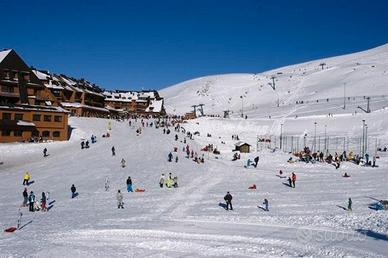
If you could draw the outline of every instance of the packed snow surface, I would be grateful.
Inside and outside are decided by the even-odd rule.
[[[201,130],[201,135],[191,140],[187,139],[187,143],[194,151],[205,155],[205,164],[198,164],[184,157],[183,133],[178,133],[178,141],[174,140],[175,132],[163,134],[161,129],[145,127],[141,135],[136,134],[139,123],[122,122],[91,118],[71,118],[70,123],[73,129],[70,141],[33,144],[0,144],[0,158],[4,163],[0,168],[0,227],[4,229],[16,225],[18,210],[22,202],[23,174],[28,170],[34,183],[28,186],[28,191],[34,191],[39,199],[42,191],[50,192],[51,209],[47,212],[29,212],[24,206],[21,227],[13,233],[0,233],[0,257],[234,257],[277,257],[281,256],[330,257],[388,257],[388,212],[372,210],[368,206],[379,200],[388,198],[387,156],[381,152],[377,168],[363,167],[345,161],[337,171],[332,165],[324,164],[287,163],[288,155],[279,151],[273,153],[264,150],[258,153],[242,154],[241,160],[232,162],[230,125],[212,132],[212,137],[206,137],[206,132],[212,129],[212,121],[200,120],[184,125],[189,130]],[[179,188],[160,188],[158,184],[161,173],[171,173],[179,178]],[[218,142],[220,138],[226,142],[219,156],[199,151],[205,144]],[[286,180],[276,176],[281,168],[287,177],[293,171],[297,176],[296,189],[284,185]],[[227,211],[219,206],[228,190],[233,196],[233,211]],[[97,135],[97,141],[88,149],[80,150],[81,139],[89,139],[92,134]],[[145,192],[126,192],[126,180],[130,175],[135,188],[143,188]],[[244,168],[246,158],[261,157],[257,168]],[[178,147],[178,162],[167,163],[167,155],[174,147]],[[125,209],[117,209],[116,193],[119,188],[123,192]],[[78,196],[71,200],[70,187],[73,183],[77,188]],[[346,211],[348,197],[353,198],[353,212]],[[109,121],[112,127],[111,138],[100,137],[107,131]],[[269,199],[269,212],[261,209],[264,198]],[[110,180],[110,190],[105,192],[104,183],[107,176]],[[44,158],[41,151],[46,147],[50,155]],[[124,157],[128,167],[122,168],[119,163]],[[250,130],[257,125],[253,123],[242,128]],[[111,146],[116,148],[116,156],[111,155]],[[257,190],[248,190],[251,184],[256,184]],[[351,178],[342,178],[344,172],[350,173]]]

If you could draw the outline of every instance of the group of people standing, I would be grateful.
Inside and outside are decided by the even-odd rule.
[[[160,188],[163,188],[165,186],[168,188],[173,188],[171,187],[177,188],[178,186],[178,177],[176,176],[173,177],[171,172],[168,176],[167,179],[163,173],[160,178],[159,183]]]

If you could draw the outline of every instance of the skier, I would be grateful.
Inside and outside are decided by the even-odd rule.
[[[175,135],[175,141],[179,140],[178,139],[178,135],[176,133]]]
[[[264,204],[266,212],[267,211],[269,211],[269,203],[267,199],[264,199],[263,205]]]
[[[76,188],[73,183],[71,187],[72,198],[75,198],[76,196]]]
[[[226,203],[226,210],[229,210],[229,206],[230,206],[230,210],[233,210],[232,203],[232,198],[233,198],[231,194],[229,193],[231,192],[227,192],[227,193],[224,197],[224,199]]]
[[[373,159],[372,167],[376,167],[376,157],[374,154]]]
[[[111,149],[112,153],[112,156],[115,156],[115,149],[114,145]]]
[[[159,184],[161,189],[162,187],[163,189],[163,186],[165,182],[165,177],[163,173],[160,178]]]
[[[118,205],[118,209],[124,209],[123,204],[124,206],[123,200],[123,196],[120,190],[119,189],[116,195]]]
[[[87,148],[88,150],[89,146],[89,141],[87,140],[85,144],[85,148]]]
[[[35,194],[34,196],[33,190],[32,192],[31,190],[29,197],[29,210],[30,212],[34,212]]]
[[[84,144],[85,144],[83,140],[81,143],[81,149],[84,149]]]
[[[178,178],[176,175],[173,179],[173,187],[176,188],[178,187]]]
[[[348,200],[348,211],[352,211],[352,200],[350,197]]]
[[[296,178],[296,176],[294,172],[292,174],[292,179],[291,177],[292,181],[292,185],[294,189],[295,188]]]
[[[28,187],[29,184],[30,176],[29,172],[25,172],[24,179],[23,177],[24,181],[23,179],[23,185],[27,185]]]
[[[122,158],[121,163],[122,168],[125,168],[126,166],[126,162],[124,158]]]
[[[173,158],[173,154],[170,152],[168,155],[168,162],[171,162]]]
[[[107,177],[106,175],[105,182],[105,191],[108,191],[110,186],[109,179],[108,175]]]
[[[175,162],[178,163],[178,156],[175,157]]]
[[[23,205],[21,206],[26,207],[27,206],[28,200],[28,192],[26,187],[23,192]]]
[[[44,148],[43,153],[45,158],[47,155],[47,148]]]
[[[369,164],[369,155],[367,152],[365,155],[365,165],[368,166]]]
[[[130,176],[129,175],[126,181],[127,187],[127,191],[129,192],[133,192],[132,185],[132,181]]]
[[[47,211],[47,209],[46,204],[47,200],[45,192],[42,192],[41,203],[41,207],[42,211]]]
[[[252,164],[253,163],[250,158],[249,160],[248,158],[246,168],[249,168]]]
[[[254,158],[254,163],[255,161],[254,165],[255,169],[257,167],[259,160],[259,156],[258,156]]]

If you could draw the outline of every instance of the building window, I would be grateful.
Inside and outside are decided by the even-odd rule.
[[[39,114],[34,114],[33,117],[33,121],[40,121],[41,119],[41,115]]]
[[[54,131],[53,133],[53,137],[60,137],[60,132],[58,131]]]
[[[34,137],[39,137],[39,131],[35,130],[31,132],[31,136]]]
[[[3,113],[2,115],[2,119],[5,120],[11,120],[11,113]]]
[[[51,122],[51,115],[44,115],[44,121],[47,122]]]
[[[54,116],[54,121],[57,122],[62,122],[62,116]]]
[[[13,80],[18,81],[18,73],[19,72],[15,71],[13,73]]]
[[[11,131],[9,130],[2,130],[2,131],[1,135],[4,136],[10,136],[11,135]]]
[[[14,136],[18,136],[21,137],[23,132],[24,131],[19,130],[15,130],[17,131],[14,131]]]
[[[15,120],[23,120],[23,114],[21,113],[16,113],[15,116]]]
[[[49,137],[50,136],[50,132],[48,131],[43,131],[42,133],[42,137]]]
[[[4,79],[9,80],[10,78],[10,71],[9,70],[5,70],[3,71],[4,77]]]
[[[4,92],[13,93],[14,91],[14,87],[12,86],[1,86],[1,91]]]
[[[26,82],[30,82],[30,74],[28,72],[24,72],[26,73],[23,73],[23,78]]]

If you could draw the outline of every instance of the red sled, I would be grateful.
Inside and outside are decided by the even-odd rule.
[[[255,190],[256,190],[256,185],[254,183],[253,185],[248,188],[248,189]]]
[[[17,230],[17,228],[15,227],[11,227],[6,229],[3,231],[10,233],[11,233]]]
[[[145,192],[145,189],[141,189],[137,188],[136,190],[135,188],[135,192]]]

